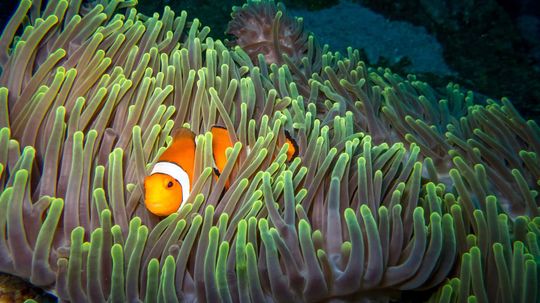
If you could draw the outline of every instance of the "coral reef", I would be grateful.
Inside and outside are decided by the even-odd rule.
[[[540,202],[537,194],[540,186],[540,130],[534,121],[525,121],[507,99],[478,104],[473,95],[450,83],[442,96],[412,75],[403,78],[387,69],[368,68],[351,47],[345,54],[327,52],[310,34],[305,41],[305,57],[291,57],[284,53],[279,64],[268,64],[263,53],[254,60],[239,46],[231,49],[209,36],[210,29],[165,6],[163,13],[147,16],[137,13],[134,1],[97,1],[88,6],[73,0],[50,1],[42,7],[40,0],[23,0],[0,38],[0,270],[27,280],[56,294],[62,301],[253,302],[381,301],[404,300],[413,293],[431,302],[538,302],[540,253]],[[187,203],[178,212],[160,220],[144,209],[142,180],[169,142],[173,127],[188,126],[196,133],[195,184]],[[219,178],[212,178],[211,125],[224,125],[236,143],[228,152],[228,162]],[[298,142],[299,157],[288,163],[285,148],[276,148],[277,135],[285,128]],[[277,10],[272,22],[280,22],[280,14]]]

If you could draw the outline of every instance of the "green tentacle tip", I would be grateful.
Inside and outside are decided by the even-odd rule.
[[[341,248],[341,253],[344,255],[350,255],[350,254],[352,250],[352,243],[348,241],[346,241],[342,243]]]
[[[365,204],[363,204],[362,206],[361,204],[360,210],[361,214],[363,217],[367,217],[371,218],[372,217],[372,213],[369,207]]]
[[[28,157],[33,158],[35,155],[36,150],[35,149],[33,146],[25,146],[23,150],[23,155],[24,157]]]
[[[311,226],[309,222],[303,219],[302,219],[299,221],[298,228],[299,229],[301,234],[304,233],[310,233],[311,231]]]
[[[3,138],[9,138],[11,134],[11,132],[10,128],[6,127],[4,127],[0,129],[0,139]]]
[[[413,214],[414,220],[421,220],[423,223],[424,219],[424,209],[420,207],[416,207],[414,210]]]
[[[346,208],[348,209],[345,209],[344,213],[346,220],[350,220],[354,218],[355,217],[356,217],[355,211],[351,208]]]
[[[84,235],[84,228],[82,227],[77,227],[73,229],[71,233],[71,241],[74,242],[78,241],[80,238],[81,242]]]

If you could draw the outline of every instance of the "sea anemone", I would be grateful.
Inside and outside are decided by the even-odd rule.
[[[525,121],[508,100],[477,102],[473,94],[451,84],[440,94],[411,74],[405,79],[387,69],[368,68],[351,48],[346,55],[333,53],[304,38],[300,54],[275,57],[277,64],[255,59],[240,47],[229,49],[222,42],[209,37],[210,30],[181,12],[178,16],[166,6],[161,15],[145,16],[137,13],[132,1],[101,1],[83,7],[80,1],[50,1],[43,8],[38,1],[23,0],[0,38],[0,271],[23,278],[57,295],[63,301],[257,302],[372,301],[406,300],[414,291],[430,302],[537,302],[540,226],[538,190],[540,186],[540,130],[534,121]],[[187,203],[167,218],[155,217],[144,208],[142,181],[157,158],[170,143],[172,128],[186,125],[198,135],[195,161],[195,184]],[[219,178],[212,178],[211,125],[224,125],[236,143],[228,153],[228,162]],[[288,163],[285,148],[275,147],[284,128],[298,141],[299,156]],[[288,19],[273,2],[264,2],[265,7]],[[307,37],[303,31],[294,31],[297,37]]]
[[[302,19],[292,17],[285,12],[285,8],[280,2],[277,6],[273,0],[252,1],[248,0],[247,3],[240,7],[233,7],[233,11],[231,15],[232,20],[228,23],[227,33],[234,36],[233,45],[238,45],[248,54],[252,61],[258,64],[258,55],[262,54],[267,64],[282,64],[284,54],[294,61],[299,61],[308,54],[308,34],[304,30]]]

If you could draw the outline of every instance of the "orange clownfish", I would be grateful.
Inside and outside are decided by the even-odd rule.
[[[196,145],[195,142],[195,135],[189,128],[180,128],[173,136],[173,142],[164,152],[160,157],[154,166],[149,176],[144,179],[145,197],[145,206],[152,213],[158,216],[167,216],[177,211],[183,203],[187,201],[193,185],[194,162]],[[215,126],[211,128],[212,138],[212,147],[215,166],[215,170],[218,175],[222,172],[227,162],[226,153],[226,149],[233,146],[226,128]],[[287,159],[290,160],[297,155],[298,148],[295,141],[294,142],[286,131],[286,142],[290,144],[287,153]]]

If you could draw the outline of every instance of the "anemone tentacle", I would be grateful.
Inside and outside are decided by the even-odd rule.
[[[209,36],[210,29],[166,7],[161,15],[145,16],[136,12],[135,1],[97,1],[91,5],[69,0],[49,1],[44,8],[39,0],[23,0],[0,40],[0,270],[54,292],[62,301],[202,301],[249,302],[276,301],[299,302],[341,300],[386,301],[403,299],[412,292],[428,293],[427,301],[536,302],[540,296],[535,287],[540,280],[538,268],[540,257],[540,161],[540,130],[534,121],[525,121],[507,99],[482,103],[453,83],[442,94],[412,75],[403,78],[388,69],[367,67],[357,50],[348,49],[347,54],[333,53],[300,28],[293,32],[299,53],[285,53],[274,62],[239,47],[231,48]],[[195,183],[186,204],[167,218],[158,218],[144,209],[143,178],[170,142],[172,129],[181,125],[196,132]],[[210,127],[222,124],[236,143],[228,152],[228,161],[220,177],[213,177]],[[276,40],[280,30],[301,23],[272,2],[263,0],[265,17],[272,22]],[[299,156],[287,162],[287,148],[279,146],[285,129],[298,142]],[[235,19],[258,12],[248,4],[232,13]]]

